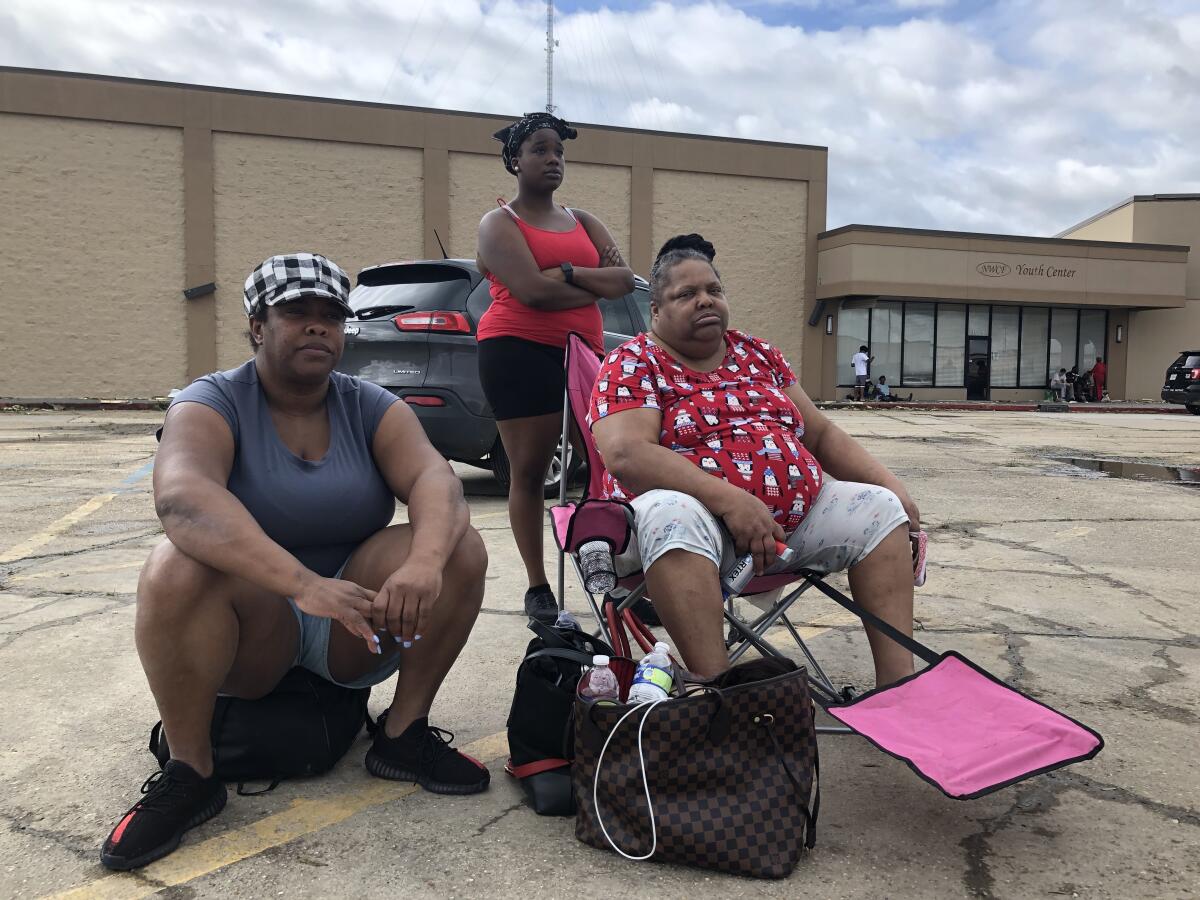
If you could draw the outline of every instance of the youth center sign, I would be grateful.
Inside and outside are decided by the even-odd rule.
[[[976,266],[976,271],[981,275],[991,278],[1002,278],[1013,275],[1039,279],[1071,279],[1077,275],[1078,269],[1071,267],[1042,262],[1033,264],[1025,263],[1017,263],[1013,265],[1002,261],[983,261]]]

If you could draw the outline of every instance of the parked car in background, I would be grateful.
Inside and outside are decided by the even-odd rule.
[[[1189,412],[1200,416],[1200,350],[1183,351],[1167,370],[1160,399],[1170,403],[1184,404]]]
[[[376,383],[404,399],[418,415],[432,443],[445,458],[489,469],[507,489],[510,471],[493,416],[478,378],[476,326],[491,302],[488,283],[472,260],[448,259],[390,263],[361,270],[349,301],[356,315],[345,323],[345,351],[338,370]],[[632,336],[646,330],[649,319],[649,293],[646,281],[635,277],[635,290],[621,299],[601,301],[606,348],[611,350]],[[556,495],[564,464],[561,446],[546,476],[547,495]],[[572,474],[578,466],[568,450],[566,463]]]

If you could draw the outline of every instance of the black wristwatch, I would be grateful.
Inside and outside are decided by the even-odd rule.
[[[562,262],[560,267],[564,274],[565,283],[569,285],[574,285],[574,266],[569,262]]]

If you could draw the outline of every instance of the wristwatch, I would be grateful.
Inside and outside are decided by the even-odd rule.
[[[574,266],[569,262],[562,262],[560,267],[564,274],[564,279],[566,284],[570,285],[574,285]]]

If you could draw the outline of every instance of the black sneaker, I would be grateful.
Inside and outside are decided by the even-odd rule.
[[[227,794],[224,783],[215,776],[203,779],[190,765],[173,759],[168,761],[163,771],[157,772],[148,778],[141,789],[145,796],[127,811],[104,843],[101,855],[101,863],[110,869],[123,871],[143,866],[172,852],[178,847],[184,832],[210,819],[222,810],[226,804]]]
[[[471,794],[484,791],[490,783],[490,772],[483,764],[451,747],[453,733],[429,725],[427,717],[416,720],[397,738],[386,737],[382,716],[372,744],[365,757],[366,768],[372,775],[389,780],[415,782],[428,791],[445,794]]]
[[[538,621],[551,626],[556,622],[559,610],[557,601],[548,584],[542,584],[528,589],[525,594],[524,601],[524,608],[527,616]]]

